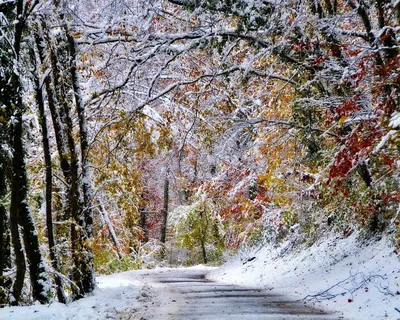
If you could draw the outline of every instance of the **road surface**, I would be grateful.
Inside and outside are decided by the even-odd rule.
[[[190,269],[164,269],[143,275],[143,279],[148,285],[148,290],[143,293],[144,297],[150,297],[146,300],[145,312],[141,312],[138,319],[145,320],[197,320],[240,319],[244,320],[265,319],[284,320],[301,319],[323,320],[342,319],[334,315],[308,306],[301,302],[290,301],[283,296],[275,293],[271,290],[263,290],[259,288],[238,286],[209,281],[205,277],[208,270]]]

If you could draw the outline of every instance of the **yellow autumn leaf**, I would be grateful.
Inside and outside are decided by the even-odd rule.
[[[342,116],[338,122],[338,126],[339,124],[340,126],[345,122],[347,118],[344,116]]]

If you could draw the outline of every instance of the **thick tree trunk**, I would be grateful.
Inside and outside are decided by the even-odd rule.
[[[39,248],[39,242],[38,237],[32,217],[30,213],[27,200],[28,184],[25,163],[25,154],[23,144],[23,114],[24,108],[22,98],[22,89],[19,72],[20,57],[20,53],[23,34],[25,28],[24,9],[24,2],[19,0],[15,3],[17,22],[15,23],[14,32],[13,51],[14,57],[11,70],[13,70],[10,81],[10,95],[8,103],[9,110],[14,110],[13,115],[14,119],[11,123],[10,130],[11,144],[13,151],[12,159],[11,196],[10,218],[12,235],[17,268],[17,276],[14,284],[13,291],[15,303],[18,303],[22,288],[26,266],[19,236],[18,224],[22,226],[25,251],[28,259],[33,298],[42,303],[48,302],[48,298],[46,290],[46,285],[48,281],[47,275]]]
[[[7,213],[6,203],[7,185],[7,174],[9,158],[6,151],[9,147],[10,137],[6,124],[10,121],[11,111],[9,100],[13,93],[13,89],[9,82],[10,75],[12,71],[12,56],[6,41],[6,37],[2,36],[0,39],[0,68],[2,68],[2,73],[0,73],[0,105],[4,105],[8,107],[2,110],[2,115],[0,118],[0,201],[0,307],[7,304],[9,301],[8,293],[11,285],[10,280],[4,273],[5,269],[11,268],[10,227],[10,222]],[[4,3],[1,9],[3,15],[7,16],[12,13],[14,4],[9,3]],[[0,23],[0,29],[4,26]]]
[[[24,161],[25,156],[22,139],[23,132],[22,115],[22,101],[19,101],[19,105],[15,115],[15,120],[12,127],[13,143],[13,163],[12,194],[11,213],[17,217],[19,223],[22,227],[25,250],[29,264],[29,271],[32,288],[32,292],[33,298],[41,303],[47,303],[49,300],[47,289],[48,279],[41,253],[40,251],[38,235],[28,206],[27,198],[28,184],[26,170]],[[19,248],[15,248],[17,251]]]
[[[26,266],[24,254],[21,243],[18,222],[18,216],[19,206],[17,197],[18,193],[14,191],[11,195],[11,201],[9,219],[9,226],[11,234],[12,243],[14,254],[14,261],[16,268],[16,274],[12,288],[12,304],[17,305],[20,299],[26,271]],[[5,43],[1,43],[1,53],[0,57],[3,68],[8,71],[6,75],[2,75],[0,85],[1,88],[0,93],[1,103],[8,106],[4,113],[6,116],[5,124],[10,122],[14,112],[15,99],[17,92],[14,84],[16,81],[18,86],[18,80],[13,70],[15,57],[11,56],[12,48],[8,48],[2,49]],[[1,199],[5,196],[6,190],[6,167],[7,169],[5,151],[1,150],[1,175],[0,179],[1,187]],[[0,144],[0,148],[3,149],[3,143],[8,145],[11,148],[13,134],[10,131],[2,132],[2,144]],[[0,200],[1,206],[2,222],[5,223],[5,209],[4,204]],[[13,15],[15,4],[10,5],[8,14]],[[9,177],[10,181],[15,179],[10,171]],[[13,189],[18,188],[18,185],[15,186],[12,184]],[[9,82],[10,77],[14,83]],[[7,128],[2,125],[0,129]],[[5,54],[8,50],[9,57]],[[12,15],[9,19],[15,19]],[[4,251],[4,245],[0,246]],[[2,232],[1,236],[4,236],[4,232]],[[4,223],[2,228],[5,228]]]
[[[11,283],[10,278],[6,275],[4,273],[5,270],[11,268],[10,236],[9,225],[9,221],[7,215],[7,211],[3,201],[6,195],[7,190],[6,185],[6,158],[2,149],[3,148],[0,143],[0,307],[8,303],[8,293]]]
[[[14,301],[12,301],[12,305],[18,305],[23,287],[26,270],[26,264],[21,242],[20,238],[18,222],[18,210],[19,212],[17,194],[14,190],[11,197],[10,218],[10,226],[12,242],[14,253],[15,263],[16,269],[16,276],[13,284],[12,291]]]

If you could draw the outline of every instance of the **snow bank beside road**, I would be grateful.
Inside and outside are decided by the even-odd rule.
[[[101,276],[97,278],[98,286],[93,295],[66,305],[56,302],[49,305],[44,305],[36,304],[31,306],[17,307],[7,307],[0,310],[0,319],[27,320],[66,320],[70,319],[79,320],[102,319],[129,319],[131,315],[142,308],[143,300],[147,295],[146,290],[148,289],[138,280],[133,280],[129,272],[106,276]]]
[[[387,238],[383,238],[379,241],[359,242],[354,234],[346,238],[332,236],[300,251],[292,250],[289,241],[278,248],[267,246],[260,249],[243,252],[234,259],[208,275],[208,279],[244,285],[261,285],[265,287],[290,296],[295,300],[306,298],[304,302],[331,311],[337,311],[338,317],[345,319],[369,320],[376,319],[388,319],[393,320],[400,319],[400,314],[396,309],[400,309],[400,260]]]
[[[171,293],[160,289],[163,285],[151,283],[152,277],[158,277],[164,273],[179,273],[183,270],[194,273],[199,270],[204,270],[204,273],[215,269],[214,267],[197,266],[189,268],[159,268],[151,270],[140,270],[124,272],[105,276],[98,276],[96,279],[98,286],[93,293],[93,295],[79,300],[66,305],[56,302],[49,305],[44,305],[36,304],[32,306],[10,307],[0,309],[0,320],[10,319],[15,320],[103,320],[107,319],[130,320],[150,319],[163,320],[157,316],[156,308],[161,308],[172,311],[176,309],[176,304],[171,304]]]

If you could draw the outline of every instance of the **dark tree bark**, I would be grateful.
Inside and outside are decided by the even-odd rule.
[[[45,192],[46,214],[46,222],[48,242],[52,267],[57,273],[60,270],[56,253],[56,247],[53,228],[52,205],[52,181],[53,175],[52,170],[50,146],[48,135],[48,131],[47,120],[45,112],[44,99],[37,74],[34,74],[34,87],[36,95],[36,101],[38,106],[39,116],[39,120],[42,132],[42,140],[44,157],[45,167],[46,168],[45,181],[46,188]],[[63,289],[62,282],[60,276],[55,275],[55,281],[58,300],[62,303],[66,303],[66,298]],[[32,58],[34,64],[36,63]]]
[[[52,71],[44,80],[45,90],[46,88],[47,101],[51,116],[54,129],[58,153],[60,160],[60,165],[65,179],[67,183],[70,183],[71,177],[70,178],[71,172],[70,165],[68,159],[68,149],[65,136],[66,136],[64,128],[61,120],[56,93],[53,84],[56,85],[59,81],[52,78],[59,75]],[[46,58],[44,53],[46,49],[49,51],[50,64],[53,71],[56,66],[57,61],[54,52],[52,48],[44,48],[42,40],[36,31],[34,35],[36,45],[39,57],[41,63],[44,63]],[[41,26],[45,42],[50,43],[51,42],[49,38],[46,22],[42,22]]]
[[[60,105],[60,109],[61,120],[64,125],[66,142],[67,142],[69,163],[70,167],[68,189],[68,199],[65,212],[66,219],[72,219],[71,228],[71,238],[73,267],[72,272],[72,279],[76,285],[74,289],[74,299],[78,299],[83,297],[86,291],[86,281],[83,279],[87,276],[80,271],[84,267],[82,264],[85,259],[85,255],[83,251],[83,232],[81,219],[82,207],[82,203],[80,203],[79,180],[79,163],[73,131],[73,124],[70,112],[64,81],[59,81],[61,79],[61,73],[59,69],[59,63],[55,54],[52,59],[53,84],[57,94]]]
[[[207,254],[206,250],[206,246],[207,228],[207,222],[204,223],[204,220],[207,218],[204,210],[199,212],[201,222],[200,223],[200,244],[202,252],[203,261],[206,265],[208,262]]]
[[[161,241],[164,245],[166,241],[167,223],[168,213],[169,193],[169,181],[167,177],[164,182],[164,194],[163,199],[164,197],[163,204],[162,217],[161,236]]]
[[[94,276],[93,255],[92,250],[87,246],[88,240],[93,237],[92,224],[93,224],[89,173],[87,156],[88,152],[88,143],[85,113],[76,66],[76,50],[74,38],[68,34],[68,30],[64,26],[65,36],[65,42],[60,42],[58,46],[54,47],[45,22],[43,20],[42,27],[45,36],[51,69],[51,82],[45,79],[45,84],[51,113],[57,141],[57,145],[63,172],[67,187],[67,202],[65,206],[65,219],[71,219],[72,224],[70,229],[72,260],[73,260],[72,279],[77,286],[73,288],[74,294],[74,299],[78,299],[91,292],[95,286]],[[67,92],[71,87],[74,93],[79,123],[79,132],[81,147],[81,168],[79,161],[74,134],[69,99]],[[41,61],[45,60],[43,47],[41,50]],[[36,38],[37,47],[41,47],[40,39]],[[79,200],[82,193],[84,202]]]
[[[71,248],[73,264],[72,273],[72,279],[76,286],[73,286],[73,299],[77,299],[82,298],[87,291],[85,282],[81,270],[84,268],[85,256],[82,251],[83,241],[83,237],[81,217],[82,205],[79,200],[80,199],[79,184],[79,163],[73,131],[73,126],[65,85],[70,80],[62,78],[63,72],[59,69],[62,68],[62,63],[59,59],[58,54],[65,54],[65,51],[59,48],[55,48],[51,45],[52,41],[48,32],[46,23],[42,20],[42,27],[45,38],[48,45],[47,50],[49,53],[49,61],[51,69],[51,79],[52,83],[45,81],[47,96],[49,100],[49,107],[52,117],[57,143],[58,152],[60,156],[60,162],[67,187],[67,202],[65,205],[64,218],[72,220],[70,232],[71,242]],[[44,60],[44,51],[40,44],[40,40],[37,36],[36,42],[42,60]]]
[[[367,166],[367,165],[364,161],[357,166],[357,171],[367,187],[371,187],[372,181],[373,183],[372,178]]]
[[[25,165],[25,152],[23,144],[23,116],[24,107],[22,99],[22,86],[18,75],[14,71],[11,82],[15,91],[15,99],[16,105],[15,119],[11,126],[13,153],[13,157],[12,166],[13,170],[12,183],[12,196],[11,211],[15,211],[19,223],[22,227],[25,251],[29,265],[29,271],[32,288],[32,294],[33,298],[41,303],[47,303],[49,300],[48,292],[46,292],[46,283],[48,283],[48,279],[44,264],[40,250],[38,235],[28,206],[28,183]],[[17,1],[17,16],[19,20],[15,27],[14,48],[15,59],[17,64],[20,62],[20,51],[23,33],[25,28],[25,15],[23,7],[23,0]]]
[[[25,28],[26,16],[24,10],[24,2],[21,0],[14,2],[10,2],[10,6],[7,12],[9,21],[15,21],[14,27],[10,32],[12,40],[12,58],[8,59],[10,73],[6,88],[1,88],[8,91],[8,100],[3,103],[14,117],[10,124],[10,144],[13,150],[12,159],[11,192],[10,220],[11,226],[11,232],[17,269],[17,273],[13,288],[13,294],[15,299],[14,304],[18,303],[23,285],[26,268],[25,260],[19,236],[19,230],[18,225],[21,225],[23,235],[25,252],[29,263],[29,271],[32,288],[32,294],[34,299],[42,303],[48,302],[48,298],[45,285],[48,281],[45,268],[39,248],[38,236],[29,209],[27,201],[28,184],[25,165],[25,152],[23,144],[23,119],[24,105],[22,99],[22,87],[19,74],[21,45]]]
[[[7,193],[7,169],[9,172],[9,162],[10,160],[6,150],[9,146],[10,138],[7,128],[7,123],[9,122],[11,114],[8,107],[6,113],[4,109],[0,121],[0,144],[0,307],[9,303],[8,294],[12,283],[10,278],[3,273],[6,269],[11,268],[11,254],[10,223],[5,202],[5,200]],[[8,81],[9,78],[12,71],[11,55],[7,51],[7,46],[4,40],[0,39],[0,67],[3,74],[0,78],[0,104],[9,105],[8,101],[13,91]],[[5,15],[8,8],[5,4],[1,9]]]
[[[70,69],[75,100],[79,123],[79,130],[81,153],[81,165],[82,179],[81,181],[83,197],[83,211],[80,216],[78,222],[82,230],[81,239],[82,261],[80,261],[80,270],[81,274],[82,288],[85,293],[89,293],[93,291],[95,287],[95,283],[93,257],[93,250],[84,243],[93,238],[93,220],[91,187],[89,170],[88,151],[89,153],[88,133],[87,129],[85,108],[83,102],[82,96],[76,64],[77,57],[75,40],[74,39],[67,28],[65,28],[70,54],[71,64]]]
[[[4,201],[7,192],[6,177],[6,158],[2,145],[0,145],[0,307],[8,303],[8,293],[11,283],[10,278],[4,274],[4,270],[11,268],[10,232],[9,225],[9,220],[7,215],[7,211],[3,201]],[[3,131],[0,135],[0,137],[4,138]]]
[[[207,254],[206,255],[205,241],[202,236],[200,239],[200,241],[202,252],[203,261],[206,265],[208,263]]]
[[[26,170],[24,161],[25,155],[22,138],[23,134],[22,111],[22,101],[18,99],[21,104],[17,110],[15,116],[15,120],[12,127],[13,145],[13,159],[12,164],[13,168],[12,187],[12,194],[11,211],[12,215],[17,217],[18,222],[22,227],[24,244],[25,250],[29,264],[29,271],[32,288],[32,292],[33,298],[41,303],[47,303],[49,299],[46,289],[46,284],[48,281],[47,275],[40,250],[38,236],[35,227],[28,205],[27,200],[28,184]]]
[[[12,304],[17,305],[21,296],[26,270],[26,266],[24,254],[21,243],[18,222],[18,204],[17,193],[14,191],[11,196],[11,202],[9,222],[9,226],[14,254],[14,261],[16,268],[16,274],[12,288],[13,299]],[[4,132],[2,130],[2,141],[10,146],[12,142],[12,135],[7,126],[10,121],[13,114],[13,107],[15,104],[15,90],[12,83],[8,82],[11,77],[15,80],[15,75],[13,75],[13,57],[5,54],[7,50],[3,50],[0,46],[1,54],[1,65],[5,74],[0,80],[0,98],[1,103],[7,106],[5,114],[6,118],[0,127]],[[6,169],[8,160],[5,155],[5,151],[1,150],[0,157],[1,157],[0,187],[0,199],[2,200],[6,193]],[[7,241],[6,230],[6,209],[1,201],[0,204],[2,228],[1,236],[3,241]],[[1,246],[2,253],[3,257],[1,270],[3,271],[5,264],[5,242]],[[13,177],[11,172],[10,179],[12,181]],[[1,144],[0,148],[3,149]]]
[[[14,192],[11,197],[10,218],[10,226],[14,256],[15,257],[16,275],[12,288],[12,292],[14,300],[12,303],[13,305],[17,305],[20,299],[21,294],[24,282],[25,275],[26,271],[26,264],[21,242],[20,238],[18,222],[18,210],[17,201],[18,201],[16,193]]]
[[[147,222],[146,208],[143,208],[143,207],[139,209],[140,218],[140,222],[139,225],[142,230],[143,234],[142,242],[145,243],[149,242],[148,241],[148,237]]]

